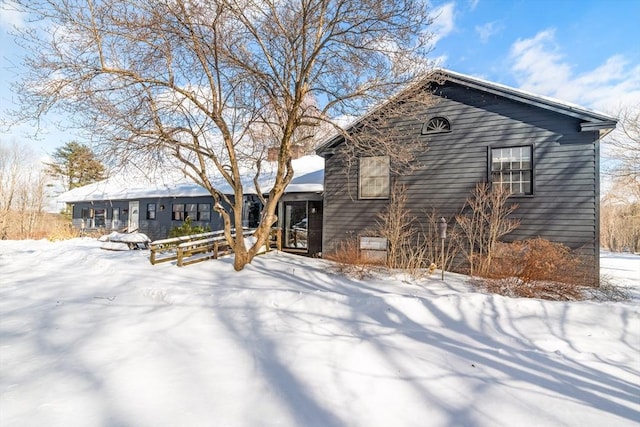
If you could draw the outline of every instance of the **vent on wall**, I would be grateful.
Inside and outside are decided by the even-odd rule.
[[[434,117],[430,119],[430,120],[423,124],[421,132],[422,134],[426,134],[447,132],[451,132],[451,127],[450,123],[446,118],[442,117]]]

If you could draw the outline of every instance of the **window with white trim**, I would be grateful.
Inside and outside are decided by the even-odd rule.
[[[528,195],[533,194],[533,177],[532,146],[522,146],[491,148],[491,180],[494,185],[499,185],[509,190],[513,195]]]
[[[373,157],[364,157],[360,158],[359,167],[359,199],[385,199],[389,197],[389,184],[390,180],[389,173],[389,156],[375,156]]]

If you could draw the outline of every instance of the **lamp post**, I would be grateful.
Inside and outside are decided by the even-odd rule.
[[[445,260],[444,251],[444,244],[446,236],[447,226],[446,218],[442,217],[439,222],[438,224],[438,228],[439,236],[441,240],[441,263],[442,279],[444,282],[444,258]]]

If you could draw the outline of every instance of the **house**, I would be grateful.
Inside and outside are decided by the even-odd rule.
[[[213,230],[223,229],[222,219],[213,208],[214,201],[207,190],[182,176],[173,176],[169,173],[164,173],[156,177],[117,175],[105,180],[71,190],[60,195],[57,200],[70,206],[73,227],[79,230],[97,230],[101,232],[136,230],[154,240],[166,238],[172,228],[183,225],[188,216],[194,226],[200,226]],[[293,160],[295,175],[281,199],[278,209],[279,227],[283,230],[282,241],[284,250],[305,255],[315,255],[321,251],[322,217],[323,158],[313,155]],[[251,184],[251,179],[246,180],[242,227],[255,227],[258,223],[261,210],[261,203]],[[218,182],[216,187],[226,194],[233,194],[227,183]],[[270,188],[270,177],[268,172],[260,187],[267,193]]]
[[[447,70],[436,70],[432,75],[391,99],[351,125],[347,133],[367,132],[363,122],[384,114],[412,96],[434,96],[437,102],[413,104],[411,116],[387,122],[380,121],[380,126],[402,126],[402,132],[390,133],[397,147],[413,140],[416,168],[406,173],[391,173],[388,156],[362,151],[355,167],[345,167],[348,161],[345,147],[350,143],[338,134],[316,150],[325,160],[323,239],[323,253],[331,253],[339,242],[375,229],[377,214],[388,206],[391,192],[395,184],[405,186],[409,209],[416,216],[433,209],[451,222],[460,211],[478,182],[504,185],[512,191],[511,200],[520,206],[511,216],[521,221],[520,227],[508,235],[507,241],[540,237],[578,249],[591,258],[596,269],[599,264],[599,139],[615,127],[616,119],[580,107]]]
[[[414,168],[394,172],[387,156],[368,151],[356,152],[356,167],[346,167],[349,142],[340,134],[329,139],[316,150],[317,156],[307,156],[294,161],[295,176],[279,203],[278,216],[285,250],[306,255],[329,254],[343,241],[372,232],[376,228],[377,214],[388,207],[392,190],[396,184],[405,186],[409,210],[420,220],[426,212],[434,210],[451,223],[460,212],[477,183],[484,182],[505,186],[512,191],[511,200],[520,206],[511,216],[521,221],[519,228],[509,234],[506,241],[541,237],[578,249],[592,260],[595,268],[599,268],[599,139],[617,126],[614,118],[573,105],[447,70],[437,70],[357,120],[345,130],[347,134],[359,133],[366,137],[377,117],[412,98],[429,97],[437,102],[415,103],[409,115],[378,124],[396,132],[378,132],[377,136],[388,135],[386,143],[390,147],[412,146]],[[196,224],[218,229],[223,225],[213,209],[213,200],[204,189],[193,184],[153,182],[138,186],[131,183],[109,180],[64,193],[59,200],[73,205],[73,226],[108,229],[137,228],[154,240],[166,237],[170,229],[183,223],[188,215]],[[245,203],[243,226],[251,227],[259,220],[260,204],[256,194],[247,193]]]

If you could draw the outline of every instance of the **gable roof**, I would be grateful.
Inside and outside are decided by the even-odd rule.
[[[598,131],[602,130],[609,131],[616,127],[617,119],[602,113],[596,112],[574,104],[562,101],[549,97],[538,95],[522,90],[445,69],[438,68],[419,78],[410,85],[357,119],[345,128],[346,132],[351,130],[367,118],[412,90],[414,90],[431,82],[448,81],[540,108],[552,111],[582,120],[580,131]],[[332,148],[342,142],[342,134],[338,133],[333,135],[315,150],[318,155],[328,154]]]
[[[522,90],[484,80],[448,70],[439,70],[443,75],[446,80],[494,94],[520,102],[556,112],[583,120],[587,123],[581,123],[581,131],[596,130],[605,130],[615,128],[617,121],[614,117],[587,109],[578,105],[559,100],[549,97],[538,95]]]

